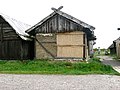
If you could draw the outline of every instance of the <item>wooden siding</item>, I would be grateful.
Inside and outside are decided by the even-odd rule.
[[[83,37],[84,33],[82,32],[73,32],[69,33],[66,33],[62,34],[64,33],[57,34],[57,57],[74,57],[75,59],[75,57],[79,58],[83,58],[84,54],[83,56],[84,52],[84,47],[85,45],[83,41]]]
[[[6,22],[2,22],[1,24],[0,22],[0,37],[1,35],[0,41],[8,40],[19,39],[21,38],[16,34],[16,33],[14,29]]]
[[[34,41],[28,41],[22,40],[16,32],[12,27],[13,26],[10,26],[8,22],[6,22],[0,15],[0,60],[3,59],[9,60],[18,59],[33,59],[34,55]]]
[[[16,60],[21,59],[19,60],[24,59],[33,59],[34,55],[34,52],[33,43],[28,41],[16,40],[5,40],[7,41],[0,42],[0,59],[13,60],[14,60],[18,59]]]
[[[120,40],[116,40],[116,51],[117,57],[119,57],[120,59]]]
[[[92,32],[89,28],[86,28],[81,25],[77,23],[76,23],[70,19],[66,18],[61,15],[57,14],[55,14],[55,15],[47,19],[43,22],[37,25],[29,34],[34,35],[36,35],[36,39],[37,39],[35,47],[36,47],[36,57],[37,59],[42,58],[48,58],[52,56],[54,56],[54,58],[58,58],[60,57],[65,58],[63,57],[72,58],[86,58],[88,55],[89,47],[88,49],[88,44],[89,40],[93,40],[94,36]],[[54,34],[56,35],[56,39],[55,41],[49,37],[41,37],[40,34]],[[93,38],[90,38],[91,37]]]
[[[20,54],[21,50],[21,45],[20,47],[21,42],[19,40],[9,41],[11,40],[7,41],[0,42],[0,59],[17,59],[15,58],[20,59],[21,57],[21,52]]]
[[[23,41],[22,39],[21,52],[21,59],[34,59],[35,57],[34,52],[35,54],[34,45],[34,41]]]
[[[35,29],[35,33],[51,33],[66,32],[77,31],[81,31],[83,28],[83,27],[72,21],[64,17],[57,14],[55,15],[47,20],[47,21],[43,23],[38,27]]]
[[[55,15],[58,15],[58,20],[56,21],[61,22],[59,20],[61,20],[61,17],[63,17],[66,18],[68,21],[71,21],[75,23],[78,25],[82,26],[82,27],[87,28],[91,31],[91,30],[94,30],[96,28],[80,20],[79,20],[76,18],[68,14],[58,10],[57,11],[56,10],[52,13],[40,21],[40,22],[33,26],[25,32],[32,34],[34,30],[38,27],[41,26],[43,23],[46,23],[46,21],[48,21],[50,18],[54,17]],[[69,26],[70,23],[69,23],[65,25],[66,26],[66,25]],[[78,30],[79,31],[79,29],[74,29],[74,30]],[[64,32],[64,30],[62,29],[62,32]],[[59,29],[56,30],[59,32]],[[70,29],[66,29],[70,31]],[[40,31],[42,33],[42,31]],[[60,16],[60,19],[59,16]],[[57,23],[60,24],[60,23]],[[63,22],[64,23],[64,22]],[[64,25],[64,24],[63,24]],[[76,27],[75,27],[76,28]],[[46,32],[46,31],[45,31]],[[60,32],[61,32],[61,31]]]

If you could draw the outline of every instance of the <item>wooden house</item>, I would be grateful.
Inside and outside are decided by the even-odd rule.
[[[120,38],[116,40],[115,39],[116,47],[116,51],[117,57],[119,57],[120,59]]]
[[[116,54],[118,58],[119,57],[120,59],[120,37],[118,38],[115,40],[114,40],[112,45],[107,48],[110,49],[110,54]]]
[[[115,46],[117,58],[118,56],[120,59],[120,36],[119,38],[113,41],[113,42]]]
[[[35,38],[35,58],[39,59],[42,58],[52,58],[72,59],[83,59],[87,58],[90,50],[93,50],[93,41],[97,39],[96,38],[94,35],[94,31],[92,30],[96,29],[92,26],[88,24],[83,22],[83,21],[76,19],[76,18],[61,11],[60,12],[61,7],[57,9],[53,8],[51,9],[55,11],[48,16],[26,31],[29,34]]]
[[[9,16],[2,14],[0,14],[0,60],[4,59],[7,60],[11,60],[15,59],[14,60],[18,59],[22,60],[20,59],[33,59],[34,55],[34,44],[32,40],[33,39],[30,39],[28,34],[24,32],[26,31],[24,30],[26,30],[32,26],[23,23],[14,19],[9,17]]]

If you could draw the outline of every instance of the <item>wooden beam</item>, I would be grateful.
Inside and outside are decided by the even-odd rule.
[[[120,30],[120,28],[116,28],[119,30]]]
[[[0,31],[1,37],[0,35],[1,39],[1,43],[3,40],[3,28],[2,30],[3,24],[1,24],[0,29],[1,33]]]
[[[1,40],[1,35],[2,37],[1,32],[1,23],[0,26],[0,42]]]
[[[61,10],[63,7],[64,6],[61,6],[57,9],[53,7],[51,9],[56,12]]]
[[[86,54],[86,48],[85,43],[86,45],[85,37],[86,39],[85,34],[83,34],[83,45],[84,43],[83,50],[83,58],[85,58]]]

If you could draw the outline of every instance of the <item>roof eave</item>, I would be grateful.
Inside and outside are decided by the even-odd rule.
[[[27,33],[29,33],[30,32],[43,23],[48,19],[55,15],[57,13],[55,12],[52,13],[39,22],[32,27],[25,31]]]
[[[22,29],[18,28],[18,26],[15,24],[19,22],[19,23],[23,23],[14,19],[9,17],[9,16],[5,15],[4,14],[0,13],[0,15],[15,30],[16,34],[18,34],[22,40],[23,39],[23,40],[31,40],[29,37],[24,37],[24,36],[29,36],[27,33],[25,33],[25,31],[24,31],[24,33],[22,32],[22,34],[20,34],[20,32],[17,31],[20,30],[22,31],[23,29],[22,25],[21,26]],[[24,30],[26,30],[24,29]],[[25,23],[24,23],[25,24]],[[27,24],[26,24],[27,25]]]

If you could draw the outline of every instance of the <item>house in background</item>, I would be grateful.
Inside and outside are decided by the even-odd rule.
[[[113,41],[113,44],[107,49],[110,49],[110,54],[116,54],[119,58],[120,56],[120,36],[119,38]]]
[[[26,30],[32,26],[23,23],[3,14],[0,14],[0,60],[4,59],[8,60],[25,59],[33,59],[34,55],[34,43],[33,43],[34,41],[30,39],[28,34],[24,32],[26,31],[24,30]]]
[[[48,16],[26,31],[29,34],[34,37],[35,37],[35,57],[36,59],[47,58],[56,58],[69,59],[73,58],[73,59],[77,58],[82,59],[86,59],[90,53],[91,52],[93,51],[93,44],[95,39],[96,41],[96,37],[94,35],[94,31],[92,30],[96,29],[92,26],[80,20],[76,19],[76,18],[61,11],[60,12],[61,7],[57,9],[53,8],[51,9],[55,11]]]
[[[110,54],[113,55],[111,54],[116,54],[116,47],[115,42],[109,46],[108,49],[110,49]]]
[[[120,36],[118,39],[114,40],[114,41],[116,48],[116,53],[117,57],[119,57],[120,59]]]

